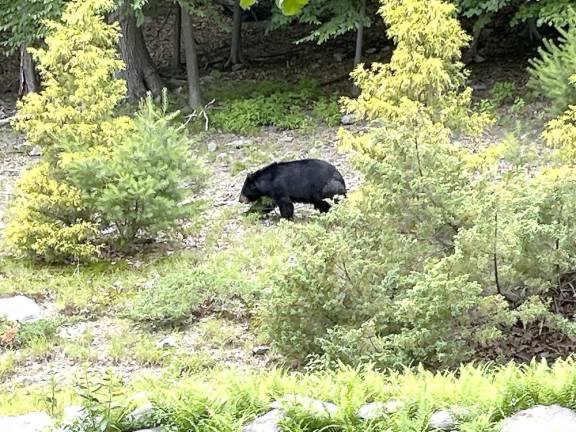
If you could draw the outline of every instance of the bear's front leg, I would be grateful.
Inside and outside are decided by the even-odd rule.
[[[318,210],[322,213],[325,213],[329,211],[331,207],[330,204],[322,200],[321,200],[314,203],[314,208]]]
[[[288,197],[277,197],[279,198],[274,198],[274,200],[279,208],[280,212],[282,218],[288,219],[292,219],[293,218],[294,210],[294,206],[293,204]]]

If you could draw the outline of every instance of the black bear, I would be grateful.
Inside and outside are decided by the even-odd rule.
[[[323,200],[338,195],[346,195],[345,181],[339,171],[330,163],[316,159],[305,159],[293,161],[273,163],[247,176],[243,186],[239,200],[243,203],[255,202],[263,197],[269,197],[280,210],[281,218],[293,218],[294,209],[293,202],[313,204],[315,208],[321,212],[327,212],[330,208],[330,204]],[[269,207],[268,211],[274,209]]]

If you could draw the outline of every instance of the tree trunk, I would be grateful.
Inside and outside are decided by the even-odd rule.
[[[190,14],[182,7],[182,30],[186,64],[188,88],[188,102],[190,107],[197,108],[202,106],[199,77],[198,59],[197,56],[196,46],[193,34],[192,21]]]
[[[233,23],[231,44],[230,57],[227,64],[238,64],[242,62],[241,57],[241,45],[242,17],[242,13],[240,5],[240,0],[235,1],[233,16]]]
[[[363,21],[366,15],[366,0],[362,0],[361,4],[360,15],[360,20],[362,20],[358,23],[355,54],[354,61],[354,69],[361,63],[363,51],[364,33],[364,23]],[[360,93],[359,89],[354,83],[352,90],[353,96],[357,97]]]
[[[29,92],[37,92],[40,88],[40,83],[33,59],[27,50],[27,46],[23,45],[20,48],[20,82],[18,95],[21,96]]]
[[[124,73],[128,89],[128,98],[134,100],[141,98],[149,91],[156,95],[160,94],[164,85],[159,75],[146,47],[142,31],[137,25],[134,12],[128,0],[124,0],[121,5],[119,12],[119,17],[122,33],[120,40],[120,47],[122,58],[126,66]]]
[[[175,23],[173,39],[173,46],[172,65],[175,70],[178,70],[181,64],[181,53],[180,49],[181,45],[181,21],[182,23],[181,14],[181,9],[179,5],[176,5],[175,16]]]

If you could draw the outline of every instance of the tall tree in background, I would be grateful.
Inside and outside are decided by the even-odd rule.
[[[241,63],[241,49],[242,45],[241,41],[242,27],[242,9],[240,4],[240,0],[235,0],[234,3],[233,15],[232,32],[230,52],[228,63],[233,65]]]
[[[138,24],[135,8],[140,8],[140,4],[133,4],[128,0],[122,0],[119,6],[118,13],[118,18],[121,26],[122,36],[119,43],[122,58],[126,65],[125,76],[128,88],[128,98],[134,100],[141,98],[149,91],[156,95],[160,94],[164,84],[157,71],[146,46],[141,28]]]
[[[182,22],[182,37],[184,46],[186,65],[188,88],[188,103],[190,107],[195,108],[202,106],[202,101],[200,87],[200,81],[196,43],[194,37],[191,13],[188,9],[191,6],[184,1],[180,3]]]

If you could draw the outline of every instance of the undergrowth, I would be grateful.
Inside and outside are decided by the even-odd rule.
[[[271,402],[292,394],[301,395],[336,404],[339,409],[329,417],[319,417],[297,405],[288,409],[286,418],[282,422],[284,430],[308,432],[324,427],[328,430],[363,431],[387,430],[391,432],[424,431],[430,417],[435,410],[459,407],[463,414],[459,415],[459,430],[495,432],[501,420],[520,410],[539,404],[559,404],[569,408],[576,408],[576,365],[573,360],[557,361],[552,367],[543,362],[523,366],[509,365],[498,367],[487,365],[466,365],[453,372],[434,373],[420,369],[407,370],[397,373],[381,373],[369,367],[358,369],[342,367],[332,371],[319,371],[308,374],[291,374],[278,370],[263,372],[247,372],[236,369],[216,370],[188,376],[165,375],[159,379],[144,375],[127,384],[108,375],[98,383],[83,381],[76,393],[69,387],[55,389],[52,407],[56,407],[54,414],[59,415],[67,404],[90,401],[88,413],[106,418],[108,406],[119,407],[110,413],[110,424],[119,421],[120,430],[128,430],[125,412],[118,418],[121,407],[132,407],[137,394],[150,400],[154,411],[150,422],[175,432],[194,430],[236,431],[256,417],[269,411]],[[46,385],[26,390],[17,387],[0,391],[0,414],[15,414],[36,410],[46,410],[46,398],[41,396],[52,392]],[[374,420],[363,421],[355,414],[364,403],[385,402],[392,399],[399,400],[404,405],[399,411]],[[90,390],[96,388],[99,394],[91,399]]]
[[[330,126],[338,125],[340,118],[340,113],[336,97],[324,95],[317,82],[303,80],[294,85],[285,82],[267,81],[260,83],[253,83],[247,82],[214,90],[214,98],[219,104],[211,116],[213,126],[226,132],[245,133],[256,132],[261,126],[273,126],[279,129],[304,129],[313,127],[321,123]]]

